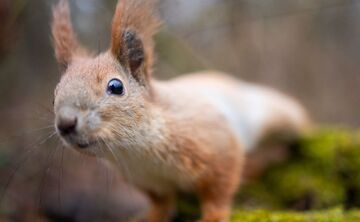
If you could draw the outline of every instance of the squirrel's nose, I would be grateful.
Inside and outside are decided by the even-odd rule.
[[[58,117],[56,123],[58,129],[61,135],[67,135],[72,134],[76,132],[76,128],[78,121],[76,113],[76,111],[70,108],[62,108],[58,113]]]

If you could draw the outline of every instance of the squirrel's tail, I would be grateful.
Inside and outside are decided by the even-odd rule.
[[[272,100],[273,105],[269,107],[269,116],[264,126],[260,131],[255,145],[258,146],[276,141],[290,142],[300,137],[310,129],[312,125],[310,118],[306,110],[299,102],[294,99],[287,96],[280,94],[274,94]]]
[[[250,98],[249,104],[253,104],[247,112],[251,121],[249,123],[248,133],[253,134],[248,138],[252,139],[245,145],[247,156],[245,175],[245,180],[249,180],[258,177],[267,167],[275,162],[280,162],[288,157],[293,147],[298,143],[300,138],[308,131],[312,128],[312,124],[306,109],[298,102],[294,99],[272,89],[264,88],[250,87],[253,89],[249,92]]]

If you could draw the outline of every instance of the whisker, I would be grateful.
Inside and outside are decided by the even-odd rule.
[[[30,157],[31,156],[33,155],[35,150],[28,150],[25,157],[14,166],[16,167],[13,167],[8,178],[5,183],[0,199],[0,202],[2,202],[3,198],[4,198],[7,191],[16,174],[20,169],[26,162]]]
[[[107,194],[106,192],[107,197],[109,196],[111,187],[111,181],[109,181],[109,176],[110,174],[109,169],[105,164],[101,164],[104,168],[105,169],[106,181],[106,190]],[[100,151],[101,151],[104,156],[106,156],[106,152],[103,147],[100,146],[98,147]],[[100,142],[98,139],[97,137],[97,141]]]
[[[22,132],[23,136],[25,134],[33,133],[34,132],[38,132],[44,130],[46,130],[54,128],[54,125],[52,124],[48,125],[38,128],[32,129],[27,130]]]
[[[21,156],[20,159],[15,165],[12,169],[8,178],[5,183],[0,199],[0,203],[2,201],[5,196],[8,189],[16,174],[31,156],[37,152],[34,151],[37,151],[41,146],[43,144],[54,136],[57,133],[52,133],[49,135],[44,136],[47,137],[44,139],[43,137],[39,140],[36,142],[25,148],[27,150],[26,151],[23,155],[22,153],[23,159]]]
[[[14,119],[19,120],[19,116],[22,120],[44,120],[49,121],[53,119],[54,115],[52,112],[50,116],[48,113],[48,111],[45,112],[37,110],[34,110],[30,108],[29,112],[26,112],[25,114],[18,111],[19,109],[18,107],[14,107],[10,109],[3,109],[0,113],[1,114],[12,120]]]
[[[106,177],[107,185],[106,183],[107,187],[107,196],[110,196],[111,191],[113,183],[114,176],[112,172],[111,174],[109,167],[107,165],[105,166],[106,170]]]
[[[43,104],[38,104],[40,103],[36,104],[39,105],[37,106],[43,110],[41,111],[45,111],[47,115],[48,114],[49,114],[53,116],[54,114],[54,112],[52,108],[50,108],[47,106]],[[44,114],[43,112],[42,114]]]
[[[63,169],[64,159],[64,153],[65,147],[63,146],[62,145],[61,150],[60,165],[59,170],[58,187],[58,199],[60,210],[62,207],[62,203],[61,199],[62,187]]]
[[[39,189],[39,199],[38,204],[40,210],[42,208],[41,203],[42,205],[42,201],[43,191],[46,184],[46,180],[49,173],[53,164],[53,162],[54,156],[56,152],[60,145],[59,145],[54,149],[50,149],[50,150],[47,156],[47,161],[46,166],[44,169],[41,179]]]
[[[123,162],[120,156],[116,154],[112,146],[105,141],[104,139],[100,138],[102,141],[102,142],[110,152],[117,164],[115,165],[119,164],[121,166],[118,166],[125,175],[122,175],[122,179],[123,177],[125,184],[126,182],[126,189],[128,189],[128,191],[127,193],[134,198],[136,198],[132,195],[134,195],[133,190],[132,190],[130,185],[128,184],[133,184],[132,182],[132,178],[128,167]]]
[[[50,121],[48,120],[53,120],[54,116],[54,112],[53,112],[52,108],[47,107],[46,105],[40,104],[38,103],[36,107],[30,107],[30,112],[27,112],[26,116],[25,114],[25,118],[30,119],[41,120]]]
[[[110,152],[111,154],[114,158],[117,164],[118,163],[120,166],[120,170],[121,168],[123,172],[124,170],[125,175],[124,175],[127,180],[129,180],[130,181],[126,181],[131,183],[132,181],[132,180],[129,169],[128,168],[123,162],[120,156],[118,155],[116,155],[115,151],[114,151],[112,146],[110,144],[106,143],[106,141],[102,139],[103,142]]]
[[[4,144],[10,141],[13,141],[15,138],[22,137],[29,134],[40,132],[46,130],[48,130],[54,127],[52,123],[51,125],[41,126],[43,127],[32,129],[24,130],[19,132],[19,130],[16,131],[16,133],[8,133],[11,135],[7,138],[3,139],[0,143],[0,144]]]
[[[54,132],[42,141],[39,143],[39,145],[43,145],[45,143],[57,134],[55,131]]]
[[[79,153],[78,151],[78,154],[80,154],[80,161],[81,163],[80,164],[81,168],[84,168],[86,164],[85,164],[87,160],[88,156],[83,153]]]
[[[53,128],[55,126],[52,124],[45,126],[35,129],[29,130],[32,131],[40,131],[41,130]]]

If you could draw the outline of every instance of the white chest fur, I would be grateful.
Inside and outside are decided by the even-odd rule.
[[[156,152],[143,149],[141,151],[137,150],[119,150],[116,153],[118,165],[126,178],[127,178],[129,182],[144,190],[153,191],[159,193],[172,193],[179,189],[182,190],[191,190],[192,179],[181,170],[177,167],[176,160],[170,160],[172,159],[165,160],[158,156],[154,156]],[[139,149],[138,147],[133,149]]]

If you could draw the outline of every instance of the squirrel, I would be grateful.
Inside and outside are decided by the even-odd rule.
[[[132,184],[148,195],[151,204],[146,221],[153,222],[169,221],[173,215],[176,191],[193,192],[199,198],[202,213],[201,222],[217,222],[229,220],[234,196],[241,179],[242,172],[247,171],[244,164],[247,153],[254,149],[261,138],[274,130],[291,131],[301,133],[309,124],[307,111],[297,101],[273,89],[241,81],[221,72],[207,71],[189,74],[167,81],[156,80],[152,77],[154,58],[154,45],[153,38],[162,23],[155,12],[156,1],[142,0],[118,0],[112,24],[110,49],[97,55],[88,52],[79,42],[72,26],[68,0],[61,0],[53,9],[52,33],[55,56],[62,69],[62,76],[56,87],[54,97],[55,128],[64,145],[93,156],[115,160],[120,169]]]

